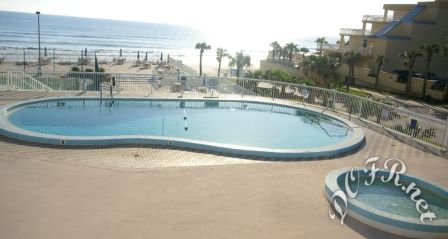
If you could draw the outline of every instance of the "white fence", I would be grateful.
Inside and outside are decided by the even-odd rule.
[[[325,110],[346,114],[349,118],[354,117],[366,122],[375,124],[414,139],[437,147],[443,150],[447,150],[448,130],[448,122],[446,121],[419,114],[375,101],[333,90],[297,84],[241,78],[223,78],[188,76],[182,80],[176,73],[163,75],[135,74],[110,74],[81,72],[29,74],[18,72],[7,71],[0,74],[0,88],[12,90],[59,91],[101,91],[104,85],[113,85],[113,92],[123,92],[129,95],[154,95],[161,96],[171,94],[177,94],[184,97],[237,97],[243,99],[256,99],[274,101],[281,101],[285,100],[307,105],[308,104],[320,107]],[[28,87],[22,83],[28,81],[33,78],[33,87]]]

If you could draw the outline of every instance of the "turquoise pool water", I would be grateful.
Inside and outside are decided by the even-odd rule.
[[[365,172],[361,169],[354,172],[355,180],[350,182],[350,189],[357,192],[353,199],[348,196],[348,191],[345,187],[345,178],[350,169],[346,168],[330,171],[325,178],[325,196],[332,206],[333,195],[340,190],[347,195],[348,200],[347,207],[347,215],[354,219],[374,228],[393,234],[399,235],[408,238],[448,238],[448,193],[447,189],[434,184],[421,178],[405,174],[400,174],[399,179],[400,186],[396,186],[393,182],[397,176],[397,174],[391,182],[384,183],[381,179],[383,176],[388,177],[391,172],[381,169],[376,171],[373,185],[365,185],[365,182],[371,182],[370,172]],[[416,195],[415,201],[411,198],[411,194],[416,192],[415,188],[421,190],[419,196]],[[432,221],[427,218],[427,212],[433,212],[435,217]],[[405,192],[409,185],[414,185],[409,195]],[[425,223],[420,220],[423,214]],[[418,211],[417,206],[419,206],[420,212]],[[418,205],[416,201],[421,201]],[[342,200],[338,199],[341,204]],[[359,189],[357,186],[359,181]]]
[[[410,195],[407,194],[399,187],[394,186],[393,183],[382,183],[379,178],[371,186],[367,186],[361,183],[358,193],[355,199],[369,206],[379,210],[391,213],[396,215],[419,219],[421,214],[417,211],[415,202],[411,200]],[[422,193],[417,199],[423,198],[425,200],[429,203],[429,211],[434,212],[438,220],[443,219],[448,220],[448,199],[437,195],[421,187]],[[356,188],[356,185],[352,185],[351,188]],[[364,180],[360,181],[364,183]]]
[[[292,107],[259,103],[252,103],[228,101],[193,101],[171,100],[116,100],[113,105],[107,101],[101,103],[96,99],[89,100],[63,100],[33,103],[14,108],[4,113],[12,124],[20,128],[37,133],[70,136],[106,136],[139,135],[172,137],[243,146],[283,149],[303,149],[333,145],[353,136],[353,129],[341,121],[316,112]]]

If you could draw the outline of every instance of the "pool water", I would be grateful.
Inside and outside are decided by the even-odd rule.
[[[285,106],[268,104],[227,101],[192,101],[170,100],[117,100],[112,104],[108,101],[101,102],[95,98],[91,100],[65,100],[34,103],[11,109],[5,112],[11,123],[20,128],[38,133],[69,136],[104,136],[137,135],[173,137],[244,146],[284,149],[295,149],[321,147],[336,144],[353,136],[353,129],[344,123],[334,118],[312,111]]]
[[[384,183],[378,178],[372,185],[368,186],[363,184],[364,180],[361,180],[359,191],[355,199],[356,200],[376,209],[394,214],[396,215],[419,219],[421,214],[417,211],[415,202],[411,200],[410,195],[406,194],[400,187],[396,187],[393,183]],[[443,200],[442,196],[438,196],[431,192],[423,188],[416,186],[422,190],[422,194],[416,198],[418,199],[422,198],[429,203],[429,211],[434,212],[438,220],[443,219],[448,219],[448,203],[447,199]],[[352,190],[356,188],[356,185],[351,185]]]

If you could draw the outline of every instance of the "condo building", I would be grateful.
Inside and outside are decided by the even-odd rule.
[[[362,21],[363,24],[361,29],[354,29],[344,28],[340,30],[339,51],[343,52],[352,51],[360,53],[363,57],[361,65],[373,69],[375,68],[375,59],[379,56],[383,56],[388,60],[384,62],[383,69],[385,71],[392,72],[403,68],[402,60],[399,56],[400,53],[407,50],[416,49],[423,44],[430,44],[435,43],[442,47],[448,44],[448,0],[438,0],[431,2],[420,2],[416,4],[384,4],[384,15],[364,15]],[[432,61],[430,71],[435,74],[438,78],[448,78],[448,58],[440,54],[435,54]],[[421,73],[425,73],[425,67],[426,63],[425,56],[418,58],[414,70]]]

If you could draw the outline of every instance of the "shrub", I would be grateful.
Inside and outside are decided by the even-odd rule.
[[[93,70],[91,69],[86,69],[85,72],[93,72]]]
[[[80,70],[77,66],[73,66],[71,69],[71,71],[75,72],[79,72]]]

